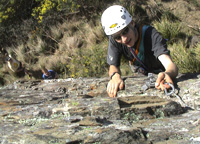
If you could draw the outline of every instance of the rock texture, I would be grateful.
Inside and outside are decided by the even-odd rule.
[[[0,140],[1,144],[77,144],[81,143],[106,144],[137,144],[162,144],[171,143],[190,144],[188,143],[196,144],[200,143],[200,74],[180,74],[176,80],[175,85],[175,93],[168,97],[162,92],[153,88],[143,91],[141,88],[149,78],[139,75],[131,77],[124,77],[125,85],[124,90],[118,92],[117,98],[109,98],[106,92],[106,85],[109,79],[107,78],[91,78],[65,79],[38,81],[18,81],[10,85],[0,88]]]

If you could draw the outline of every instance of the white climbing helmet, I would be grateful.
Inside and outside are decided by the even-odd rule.
[[[119,5],[114,5],[106,9],[103,13],[101,17],[101,23],[104,30],[106,34],[107,35],[111,35],[121,30],[125,27],[132,21],[132,17],[127,10],[123,7]]]

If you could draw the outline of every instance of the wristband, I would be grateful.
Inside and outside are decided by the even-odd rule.
[[[110,77],[111,80],[112,78],[116,73],[120,74],[117,72],[113,72],[111,76]]]

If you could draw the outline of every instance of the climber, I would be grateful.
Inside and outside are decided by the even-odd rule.
[[[132,17],[129,13],[124,7],[117,5],[113,5],[106,9],[103,13],[101,17],[101,23],[105,33],[109,38],[107,62],[109,65],[109,74],[110,80],[107,86],[107,92],[110,97],[116,97],[118,90],[122,90],[124,86],[124,83],[121,77],[120,64],[120,60],[122,55],[129,61],[129,65],[133,72],[139,72],[145,75],[150,72],[158,74],[155,84],[155,88],[163,90],[171,87],[165,83],[169,83],[173,84],[173,79],[178,75],[178,69],[176,65],[172,60],[170,56],[170,53],[167,47],[166,41],[154,27],[145,25],[139,25],[135,23],[132,19]]]
[[[42,77],[44,79],[57,79],[58,77],[57,73],[52,70],[48,70],[44,67],[41,68],[43,74]]]
[[[22,63],[12,56],[4,49],[2,47],[1,52],[1,53],[3,56],[4,61],[7,63],[9,69],[15,74],[17,75],[15,76],[21,77],[25,76],[27,73],[30,78],[31,76],[31,74],[29,72]]]

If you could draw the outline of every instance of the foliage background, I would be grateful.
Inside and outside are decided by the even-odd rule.
[[[177,1],[161,0],[151,0],[143,1],[137,0],[133,1],[129,0],[122,0],[118,1],[114,0],[43,0],[1,0],[0,5],[0,47],[6,49],[12,55],[22,62],[33,75],[32,79],[41,79],[41,66],[45,66],[49,69],[53,69],[59,74],[59,78],[76,77],[98,77],[107,76],[108,66],[106,63],[107,47],[108,41],[102,29],[100,22],[101,15],[104,9],[113,4],[119,4],[125,6],[134,17],[133,19],[138,23],[153,25],[168,41],[169,48],[171,51],[172,58],[179,67],[180,73],[195,72],[200,72],[200,45],[199,41],[200,33],[200,2],[197,0],[181,0]],[[3,85],[14,81],[17,79],[29,79],[31,78],[27,76],[19,78],[15,76],[7,67],[5,62],[1,58],[0,65],[0,84]],[[122,71],[123,75],[131,75],[127,62],[123,58],[122,63]]]

